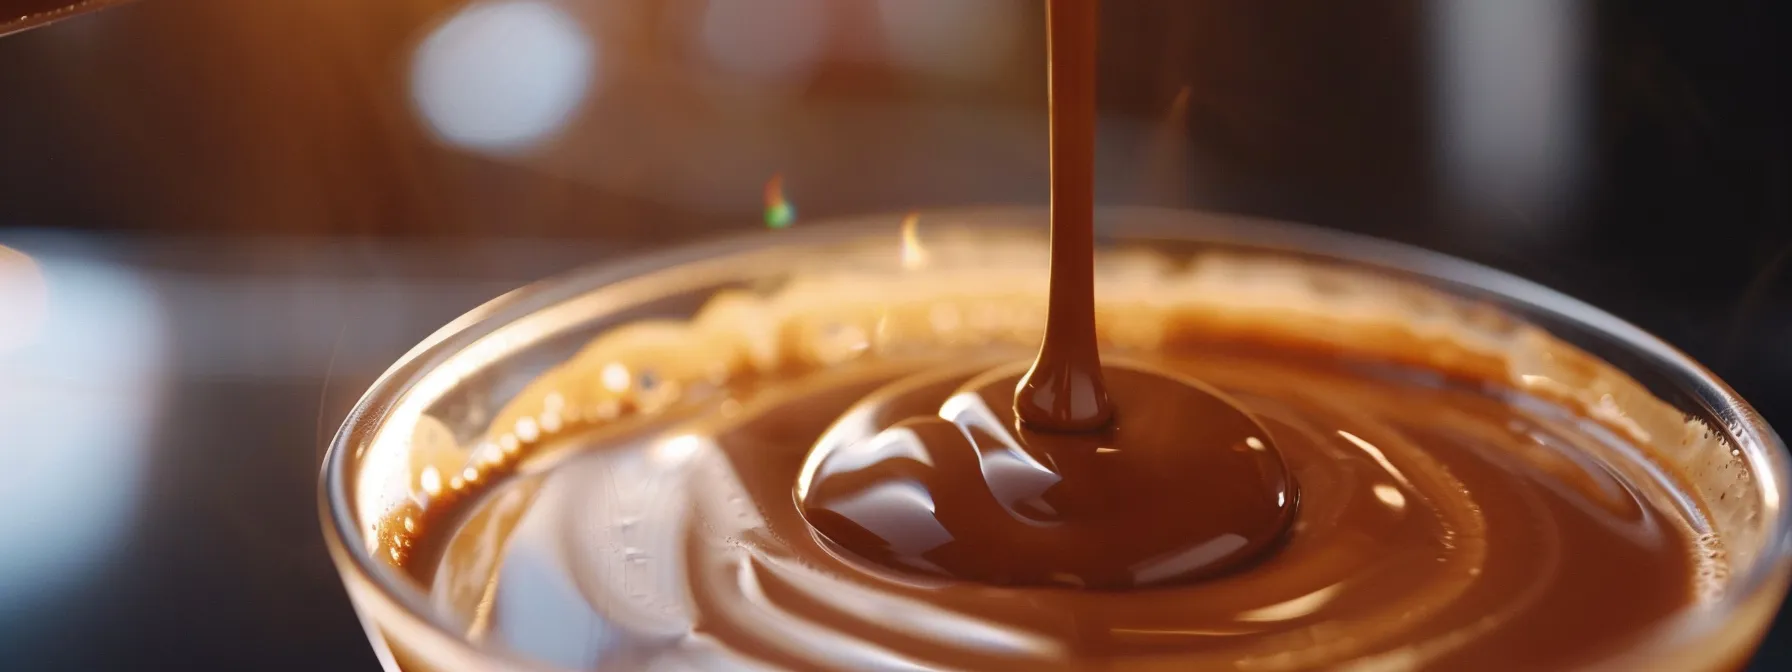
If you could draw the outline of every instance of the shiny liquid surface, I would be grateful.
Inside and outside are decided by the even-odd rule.
[[[1096,73],[1099,4],[1094,0],[1048,0],[1047,9],[1049,69],[1051,180],[1050,224],[1051,235],[1048,321],[1036,359],[1013,396],[1017,416],[1037,429],[1065,432],[1102,430],[1111,420],[1113,409],[1103,377],[1094,321],[1095,299],[1093,282],[1094,240],[1093,233]]]
[[[1198,383],[1146,367],[1109,365],[1105,375],[1117,412],[1101,430],[1070,433],[1034,430],[1008,405],[1022,368],[985,366],[929,371],[894,382],[853,408],[822,437],[798,481],[797,497],[811,526],[830,541],[865,559],[899,569],[1001,585],[1021,584],[1116,589],[1201,578],[1239,566],[1275,546],[1292,519],[1296,500],[1295,486],[1266,429],[1219,394]]]
[[[479,498],[467,518],[425,524],[436,532],[405,563],[478,643],[571,668],[668,664],[710,668],[761,665],[777,668],[1308,669],[1360,662],[1376,669],[1547,669],[1568,667],[1628,643],[1650,624],[1695,600],[1695,579],[1716,567],[1696,552],[1697,508],[1680,500],[1672,477],[1650,469],[1642,448],[1564,408],[1491,385],[1410,367],[1281,348],[1201,344],[1139,356],[1155,369],[1205,380],[1255,416],[1301,485],[1302,504],[1280,549],[1221,578],[1116,592],[1043,586],[998,587],[889,569],[839,551],[811,531],[789,490],[809,452],[842,414],[876,390],[982,359],[1012,360],[1015,350],[971,348],[942,358],[866,358],[820,370],[788,372],[729,388],[727,399],[692,404],[686,420],[596,434],[571,434]],[[1174,527],[1173,505],[1158,521]]]
[[[1049,298],[1043,338],[1031,368],[925,374],[881,390],[837,424],[816,446],[796,487],[796,498],[815,531],[847,552],[892,568],[1001,585],[1021,584],[1114,589],[1199,579],[1236,567],[1273,547],[1287,529],[1298,501],[1296,487],[1270,435],[1230,401],[1192,380],[1145,366],[1104,367],[1097,339],[1093,206],[1098,5],[1096,0],[1049,0],[1047,7],[1052,175]]]
[[[1031,369],[1012,351],[973,342],[945,355],[851,358],[734,381],[714,407],[697,400],[692,425],[568,442],[542,463],[483,495],[457,532],[400,538],[392,549],[476,641],[568,667],[982,668],[1223,669],[1531,669],[1570,667],[1616,649],[1696,599],[1701,579],[1718,577],[1720,553],[1697,557],[1698,507],[1674,496],[1678,484],[1636,447],[1581,415],[1488,384],[1336,353],[1314,358],[1269,340],[1229,350],[1184,333],[1105,366],[1098,348],[1092,209],[1095,1],[1050,0],[1052,185],[1051,273],[1044,336]],[[458,527],[423,515],[425,530]],[[687,349],[678,367],[710,353]],[[718,355],[732,350],[725,336],[711,345]]]

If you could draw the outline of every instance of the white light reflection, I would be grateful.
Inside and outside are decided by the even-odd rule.
[[[39,601],[77,582],[108,559],[130,527],[163,385],[166,336],[165,316],[155,296],[140,277],[116,268],[39,254],[33,264],[22,252],[0,250],[5,257],[0,277],[0,321],[8,334],[0,356],[0,487],[0,611],[30,610]]]
[[[761,80],[782,81],[797,79],[808,74],[818,62],[827,41],[828,3],[823,0],[710,0],[701,25],[701,41],[705,52],[716,65],[729,72]]]
[[[1553,207],[1582,169],[1587,101],[1582,3],[1571,0],[1446,0],[1433,4],[1437,16],[1432,33],[1442,162],[1453,189],[1476,206],[1518,210],[1522,216],[1513,223],[1543,226],[1550,220],[1529,215]]]
[[[632,376],[626,365],[617,362],[613,362],[604,366],[600,375],[604,388],[612,392],[619,393],[627,391],[632,384]]]
[[[512,537],[521,540],[507,545],[491,597],[490,636],[505,647],[544,661],[577,669],[594,669],[606,654],[617,649],[624,633],[590,601],[577,577],[578,567],[568,567],[562,550],[541,540],[560,531],[551,528],[555,521],[551,514],[527,516]]]
[[[1061,476],[1036,459],[1021,446],[980,394],[973,391],[956,393],[943,403],[938,415],[961,428],[972,441],[978,460],[978,466],[991,493],[1015,520],[1038,525],[1034,517],[1022,514],[1019,509],[1024,504],[1047,515],[1056,515],[1055,511],[1040,498],[1043,493],[1062,480]],[[995,439],[996,445],[986,445],[975,440],[978,435]]]
[[[935,466],[920,436],[908,427],[895,427],[880,432],[861,442],[845,446],[843,450],[831,453],[821,467],[826,470],[817,475],[826,476],[857,471],[885,461],[896,459],[908,459],[930,467]]]
[[[714,601],[717,614],[759,641],[781,648],[786,653],[817,662],[824,668],[905,671],[920,672],[931,668],[921,662],[900,653],[811,620],[800,614],[782,609],[766,592],[749,558],[740,556],[732,567],[732,588],[738,594]]]
[[[936,518],[935,504],[929,491],[918,481],[903,479],[879,484],[841,500],[829,503],[828,508],[889,543],[893,550],[903,555],[918,556],[951,542],[953,537]]]
[[[1244,612],[1237,615],[1236,619],[1241,621],[1259,623],[1281,622],[1311,615],[1335,598],[1343,584],[1334,584],[1299,597],[1265,607]]]
[[[1404,510],[1406,503],[1405,495],[1397,487],[1386,484],[1377,484],[1371,489],[1378,499],[1390,508],[1399,511]]]
[[[472,4],[436,28],[419,46],[413,63],[412,93],[419,110],[437,134],[447,143],[489,150],[522,150],[558,131],[595,86],[598,75],[598,50],[591,35],[557,5],[540,0],[508,0]]]
[[[941,406],[937,416],[963,428],[968,433],[979,429],[984,434],[997,439],[1004,448],[1017,454],[1016,458],[1031,468],[1040,471],[1049,472],[1049,468],[1028,455],[1007,429],[1002,421],[977,392],[960,392],[949,397]]]
[[[854,446],[863,437],[877,431],[874,424],[875,414],[868,406],[862,405],[853,409],[836,421],[834,426],[827,430],[810,451],[799,473],[795,490],[798,500],[805,499],[820,467],[837,453]]]
[[[1234,553],[1246,545],[1248,540],[1237,534],[1222,534],[1210,540],[1166,557],[1149,560],[1131,568],[1136,584],[1156,583],[1170,577],[1183,574],[1194,568],[1210,564],[1217,559]]]
[[[689,434],[685,434],[672,437],[653,446],[651,453],[652,457],[662,466],[671,467],[683,464],[711,446],[710,442],[702,436]]]
[[[876,619],[882,627],[925,641],[942,642],[992,654],[1050,659],[1061,655],[1059,644],[1051,640],[1020,629],[1006,627],[901,595],[870,589],[790,559],[758,554],[753,559],[769,576],[798,590],[804,596],[821,602],[844,614],[863,619]],[[777,609],[774,604],[752,605],[766,610]]]
[[[1338,430],[1337,434],[1363,451],[1379,464],[1384,470],[1402,484],[1409,488],[1413,487],[1407,478],[1385,455],[1379,448],[1365,440],[1347,431]]]
[[[878,8],[891,57],[903,67],[924,73],[970,79],[982,79],[994,76],[1015,52],[1020,41],[1020,28],[1023,24],[1022,5],[1010,0],[878,0]]]

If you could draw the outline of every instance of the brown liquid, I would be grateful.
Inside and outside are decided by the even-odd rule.
[[[1015,394],[1014,405],[1019,416],[1031,427],[1049,431],[1078,432],[1098,430],[1108,425],[1113,412],[1102,372],[1095,330],[1093,272],[1094,246],[1093,207],[1098,6],[1095,0],[1050,0],[1047,5],[1051,152],[1051,252],[1050,301],[1046,331],[1037,358]]]
[[[1721,575],[1721,554],[1691,540],[1704,514],[1644,447],[1566,408],[1513,391],[1502,366],[1455,354],[1442,339],[1353,349],[1308,333],[1334,324],[1283,325],[1214,339],[1229,323],[1167,320],[1163,341],[1104,367],[1096,346],[1092,208],[1094,0],[1051,0],[1053,193],[1050,293],[1045,336],[1030,372],[1002,339],[952,347],[936,357],[893,356],[764,368],[725,387],[726,401],[694,399],[677,413],[568,426],[563,441],[517,450],[573,451],[545,471],[510,477],[515,460],[487,470],[478,493],[399,512],[381,528],[382,549],[425,584],[445,611],[467,618],[469,639],[565,667],[734,667],[752,663],[797,669],[1320,669],[1358,663],[1368,669],[1561,669],[1623,648],[1695,599],[1695,578]],[[594,347],[525,400],[589,389],[604,362],[645,366]],[[646,393],[629,392],[583,416],[624,417]],[[704,350],[664,359],[689,369]]]
[[[1674,485],[1633,470],[1639,448],[1560,408],[1480,383],[1269,343],[1253,346],[1176,342],[1144,357],[1153,369],[1207,380],[1260,418],[1304,488],[1292,532],[1276,551],[1221,578],[1120,591],[991,585],[929,576],[916,567],[887,571],[814,536],[787,486],[837,416],[875,408],[899,418],[913,410],[858,402],[882,389],[919,402],[951,390],[967,355],[1004,359],[1012,350],[970,350],[947,359],[881,360],[774,375],[731,390],[741,409],[723,420],[712,401],[698,405],[703,446],[637,439],[666,429],[578,434],[543,449],[577,451],[545,472],[509,479],[484,495],[470,517],[424,545],[435,547],[407,564],[447,610],[470,620],[474,640],[577,669],[641,667],[651,660],[710,670],[753,662],[791,669],[1318,669],[1354,661],[1431,669],[1561,669],[1632,644],[1632,638],[1693,599],[1694,547],[1684,531],[1697,512],[1677,508]],[[1162,533],[1147,526],[1079,533],[1134,550],[1150,543],[1153,534],[1184,535],[1179,517],[1201,505],[1160,502]],[[1018,520],[970,553],[964,568],[1004,556],[1016,544],[1075,552]],[[1055,560],[1066,568],[1107,567],[1115,548]],[[1138,403],[1115,374],[1118,409]]]
[[[889,567],[993,584],[1122,588],[1192,579],[1235,568],[1275,544],[1294,516],[1292,481],[1266,430],[1215,392],[1151,367],[1108,367],[1118,413],[1114,422],[1097,431],[1069,433],[1034,430],[1009,408],[1020,367],[934,371],[895,382],[862,403],[818,443],[810,488],[797,494],[807,520],[826,538],[858,556]]]
[[[1049,303],[1044,337],[1033,365],[1022,377],[1013,367],[925,376],[878,392],[818,443],[796,495],[814,529],[848,552],[887,567],[1000,585],[1047,585],[1115,589],[1208,577],[1238,567],[1276,544],[1293,519],[1297,489],[1267,431],[1229,401],[1191,380],[1143,366],[1103,367],[1096,335],[1094,278],[1093,175],[1097,3],[1093,0],[1050,0],[1049,9],[1052,182]]]

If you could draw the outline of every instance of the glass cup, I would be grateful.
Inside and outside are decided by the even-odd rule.
[[[361,399],[336,436],[322,468],[319,509],[332,555],[381,662],[388,671],[547,670],[554,668],[469,643],[456,616],[434,608],[425,589],[378,555],[377,522],[415,495],[412,448],[419,431],[449,432],[465,446],[486,431],[492,417],[534,377],[566,359],[597,334],[637,319],[689,318],[718,290],[769,287],[815,264],[852,264],[856,273],[901,272],[903,244],[916,245],[912,229],[900,237],[897,216],[810,226],[666,252],[629,262],[606,264],[516,290],[472,311],[440,330],[395,363]],[[1743,668],[1781,605],[1792,566],[1792,521],[1781,503],[1791,471],[1784,443],[1755,411],[1712,373],[1655,337],[1589,305],[1499,271],[1407,246],[1309,227],[1181,211],[1128,208],[1100,212],[1103,254],[1139,247],[1174,256],[1220,250],[1278,257],[1397,281],[1534,326],[1610,364],[1637,383],[1633,393],[1649,398],[1660,412],[1701,421],[1716,438],[1667,455],[1692,482],[1693,493],[1713,514],[1708,524],[1724,540],[1730,566],[1719,596],[1686,607],[1637,640],[1641,644],[1592,665],[1593,669],[1723,670]],[[1035,208],[993,208],[926,214],[928,236],[1044,239],[1046,215]]]
[[[0,36],[42,26],[57,21],[125,2],[130,0],[0,0]]]

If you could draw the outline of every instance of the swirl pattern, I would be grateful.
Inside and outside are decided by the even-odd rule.
[[[444,554],[433,580],[446,610],[467,615],[477,638],[548,662],[578,667],[659,663],[697,667],[903,669],[968,668],[1297,670],[1358,664],[1369,670],[1571,664],[1572,658],[1523,660],[1527,650],[1596,656],[1691,600],[1696,560],[1688,530],[1693,513],[1676,507],[1669,484],[1627,468],[1639,449],[1559,406],[1473,381],[1447,379],[1421,369],[1241,349],[1221,356],[1153,358],[1150,366],[1207,381],[1248,410],[1281,451],[1302,500],[1285,542],[1264,560],[1213,579],[1116,592],[1037,585],[992,586],[890,568],[842,553],[810,528],[792,491],[809,450],[854,403],[943,364],[937,358],[870,360],[760,385],[741,406],[631,442],[609,437],[540,477],[514,480],[488,499],[460,533],[490,535]],[[915,410],[874,407],[902,418]]]

